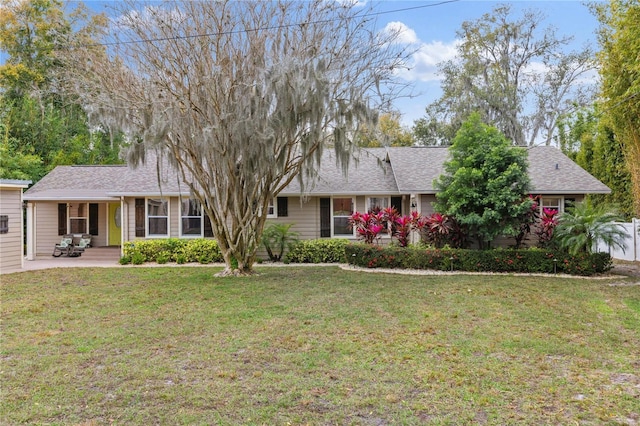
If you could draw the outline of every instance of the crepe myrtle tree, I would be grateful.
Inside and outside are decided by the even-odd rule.
[[[384,111],[403,86],[394,83],[394,71],[405,63],[410,52],[395,41],[399,33],[374,31],[370,10],[353,2],[276,0],[265,2],[243,1],[168,1],[143,4],[137,1],[113,2],[118,15],[103,45],[77,46],[62,53],[70,66],[69,86],[78,96],[96,121],[125,133],[133,142],[125,154],[129,165],[137,165],[152,152],[174,167],[209,216],[227,267],[221,274],[251,274],[270,202],[292,179],[298,179],[303,189],[317,176],[322,150],[332,146],[338,166],[346,173],[350,157],[355,151],[352,141],[362,125],[375,125],[377,111]]]

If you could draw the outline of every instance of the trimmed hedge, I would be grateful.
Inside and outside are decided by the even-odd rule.
[[[363,244],[350,244],[344,248],[348,264],[369,268],[391,268],[449,270],[476,272],[550,273],[562,273],[587,276],[608,271],[612,268],[612,259],[608,253],[582,254],[573,256],[561,251],[535,249],[517,250],[499,249],[495,250],[427,249],[388,247],[375,246]]]
[[[283,260],[286,263],[340,263],[345,262],[345,247],[351,243],[348,239],[318,239],[314,240],[301,240],[286,254]]]
[[[123,249],[124,255],[119,262],[123,264],[129,263],[140,264],[146,262],[156,262],[160,263],[175,262],[179,264],[197,262],[205,264],[224,261],[216,240],[200,238],[194,239],[165,238],[165,239],[142,240],[130,242],[126,242]]]

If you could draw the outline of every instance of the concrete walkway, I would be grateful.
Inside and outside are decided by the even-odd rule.
[[[25,260],[23,264],[23,269],[17,272],[56,268],[79,267],[114,267],[123,266],[118,263],[120,256],[120,247],[96,247],[87,249],[80,257],[69,257],[63,256],[59,257],[47,256],[37,256],[35,260]]]

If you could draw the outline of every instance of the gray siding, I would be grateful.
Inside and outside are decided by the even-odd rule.
[[[0,188],[0,215],[8,215],[8,233],[4,234],[0,234],[0,273],[12,272],[22,268],[23,251],[22,230],[22,207],[21,198],[22,188]]]

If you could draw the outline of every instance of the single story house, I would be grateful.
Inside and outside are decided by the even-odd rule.
[[[122,165],[86,166],[59,166],[24,193],[27,204],[27,259],[40,255],[49,255],[63,234],[91,233],[93,246],[121,246],[123,242],[139,239],[175,237],[177,238],[212,237],[210,222],[190,195],[187,186],[180,183],[177,174],[166,168],[158,175],[156,165],[148,163],[135,169]],[[432,214],[436,191],[432,183],[443,171],[443,165],[449,155],[446,147],[393,147],[361,149],[358,161],[352,163],[347,177],[336,165],[334,154],[329,148],[325,151],[317,179],[302,192],[296,179],[278,195],[269,212],[270,220],[294,224],[292,230],[299,232],[301,239],[332,238],[355,238],[354,231],[348,228],[348,216],[355,211],[363,212],[373,208],[393,206],[403,215],[415,210],[423,214]],[[555,148],[543,146],[527,148],[533,194],[542,196],[542,206],[563,210],[567,203],[581,201],[586,194],[607,194],[611,190]]]
[[[13,272],[21,269],[23,265],[24,253],[24,234],[23,201],[22,197],[24,189],[28,187],[31,181],[19,180],[0,179],[0,273],[4,273]]]

